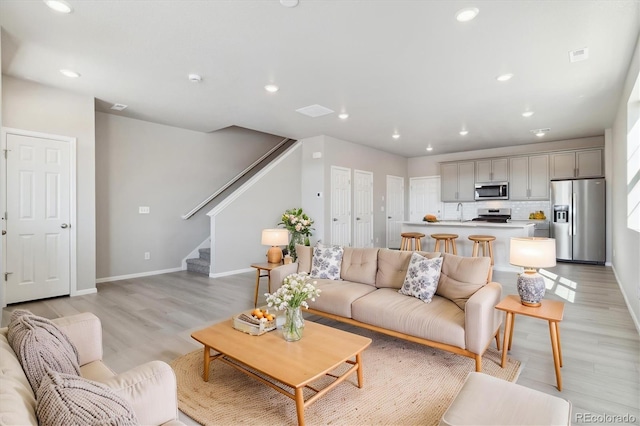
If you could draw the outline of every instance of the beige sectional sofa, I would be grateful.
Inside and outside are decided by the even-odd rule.
[[[175,374],[169,365],[160,361],[152,361],[120,374],[115,374],[102,360],[102,331],[100,319],[91,313],[84,313],[52,320],[69,338],[77,348],[81,375],[82,377],[105,384],[130,403],[139,423],[143,425],[183,425],[178,419],[177,392]],[[0,425],[39,425],[36,415],[36,398],[18,358],[7,340],[8,328],[0,328]]]
[[[345,248],[340,269],[340,280],[314,279],[322,294],[314,301],[309,301],[308,312],[466,356],[475,359],[476,371],[481,371],[483,353],[494,338],[498,345],[501,317],[493,307],[501,300],[502,286],[496,282],[488,282],[491,275],[490,259],[486,257],[462,257],[444,253],[441,272],[436,293],[431,302],[426,303],[417,298],[399,293],[413,252],[373,248]],[[294,273],[311,273],[313,247],[297,246],[298,262],[281,266],[271,271],[272,292],[278,289],[286,275]],[[418,252],[428,258],[439,257],[440,253]]]

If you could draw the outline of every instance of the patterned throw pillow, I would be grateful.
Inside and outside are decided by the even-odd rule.
[[[429,259],[417,253],[413,253],[407,271],[402,287],[398,292],[402,294],[415,297],[427,303],[431,302],[433,296],[437,290],[443,258],[439,258]]]
[[[139,424],[130,403],[117,394],[114,390],[103,384],[89,380],[79,376],[60,373],[48,370],[42,380],[41,385],[36,393],[37,404],[36,409],[39,426],[77,425],[98,426],[122,426]]]
[[[312,266],[310,276],[312,278],[321,279],[340,280],[340,275],[342,260],[344,252],[343,248],[339,246],[326,246],[318,244],[313,250]]]
[[[10,345],[14,351],[34,392],[37,391],[44,376],[49,369],[63,373],[80,375],[77,350],[67,335],[48,319],[37,316],[26,310],[15,310],[12,314],[8,328],[7,338]]]

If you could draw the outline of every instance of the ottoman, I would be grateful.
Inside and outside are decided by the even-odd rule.
[[[471,372],[468,376],[462,388],[441,419],[440,426],[459,425],[489,426],[500,425],[514,426],[519,425],[571,425],[571,403],[564,399],[481,373]]]

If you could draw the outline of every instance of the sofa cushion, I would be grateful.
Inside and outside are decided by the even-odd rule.
[[[42,380],[41,386],[36,393],[37,401],[36,411],[40,426],[73,425],[116,425],[121,426],[138,424],[135,414],[129,403],[106,385],[83,378],[79,376],[66,374],[48,370]]]
[[[313,247],[301,245],[296,244],[296,250],[298,266],[298,273],[305,273],[309,274],[311,271],[311,267],[313,252]]]
[[[352,305],[352,318],[358,321],[406,334],[459,347],[465,349],[465,314],[451,301],[442,297],[434,296],[431,303],[425,303],[416,298],[399,294],[396,289],[382,288],[355,300]]]
[[[384,249],[379,249],[378,254],[376,280],[376,286],[379,288],[391,288],[400,289],[403,284],[412,254],[415,252]],[[433,258],[440,257],[440,252],[416,252],[427,258]]]
[[[436,291],[439,280],[442,263],[442,258],[429,259],[417,253],[413,253],[410,262],[403,285],[399,292],[404,295],[416,297],[426,303],[431,302],[432,298]]]
[[[377,266],[377,258],[378,248],[357,248],[345,247],[341,268],[341,278],[345,280],[367,284],[375,286]]]
[[[339,246],[319,246],[314,247],[313,253],[311,273],[311,278],[339,280],[342,260],[344,252],[343,248]]]
[[[2,328],[0,334],[0,425],[37,425],[37,420],[35,414],[36,401],[35,400],[35,394],[32,389],[13,350],[10,346],[7,340],[7,328]]]
[[[48,369],[63,373],[80,375],[77,349],[65,333],[58,328],[54,323],[45,318],[37,316],[28,311],[15,309],[12,313],[8,329],[8,340],[22,366],[24,372],[34,392],[40,387],[40,383]]]
[[[321,290],[321,296],[315,299],[315,301],[308,300],[309,308],[318,310],[327,313],[337,315],[348,318],[351,318],[352,303],[361,297],[372,292],[377,291],[375,287],[365,284],[346,281],[339,281],[323,279],[314,280],[314,286]]]
[[[465,257],[444,253],[443,256],[443,263],[439,282],[436,294],[446,298],[454,302],[460,309],[464,310],[467,301],[477,290],[486,285],[491,267],[490,261],[490,257]]]

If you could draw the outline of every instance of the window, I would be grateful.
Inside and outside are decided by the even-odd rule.
[[[627,135],[627,224],[628,228],[640,232],[640,74],[639,74],[627,104],[627,124],[628,128]]]

